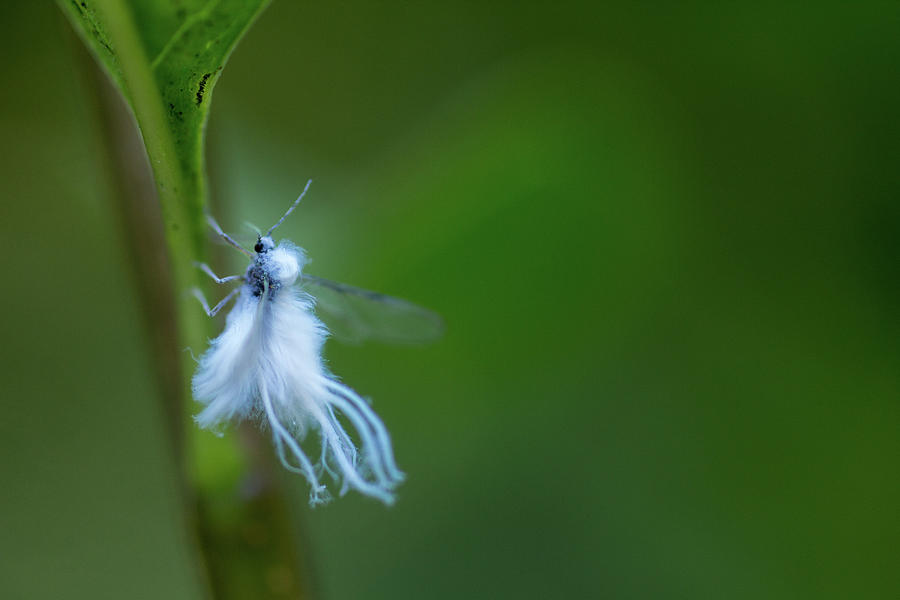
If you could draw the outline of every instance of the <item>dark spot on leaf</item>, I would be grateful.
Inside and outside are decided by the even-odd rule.
[[[112,47],[102,38],[100,32],[95,26],[92,30],[93,37],[108,51],[111,55],[114,54]]]
[[[202,103],[204,93],[207,81],[212,74],[210,73],[204,74],[199,83],[198,90],[196,94],[196,104],[199,105]]]
[[[177,111],[175,105],[172,103],[168,103],[169,111],[172,118],[176,118],[181,121],[183,121],[183,111]]]

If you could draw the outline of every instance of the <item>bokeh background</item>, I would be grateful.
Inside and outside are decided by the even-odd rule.
[[[900,594],[898,490],[900,239],[900,7],[892,2],[810,7],[631,4],[623,8],[557,3],[324,3],[275,1],[238,47],[217,86],[209,128],[212,207],[229,229],[274,221],[311,176],[312,192],[280,233],[307,247],[315,274],[402,296],[438,310],[449,324],[444,340],[426,348],[327,345],[333,369],[368,396],[389,427],[407,480],[393,509],[355,495],[311,511],[302,480],[291,480],[299,532],[313,569],[312,587],[319,599],[480,598],[895,598]],[[73,35],[53,3],[4,3],[0,9],[0,153],[2,264],[0,371],[0,596],[7,598],[200,598],[176,501],[175,480],[124,240],[117,228],[109,169]]]

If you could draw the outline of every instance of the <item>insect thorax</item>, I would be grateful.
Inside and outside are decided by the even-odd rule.
[[[265,260],[258,259],[250,265],[246,274],[247,284],[252,290],[254,296],[259,297],[265,292],[266,282],[268,282],[269,290],[274,290],[281,287],[281,283],[277,279],[272,277]]]
[[[276,247],[259,252],[248,268],[245,277],[248,285],[255,296],[259,297],[266,291],[266,284],[271,292],[286,286],[291,286],[300,276],[302,265],[305,261],[303,251],[289,244],[283,244]],[[261,240],[266,241],[268,237]]]

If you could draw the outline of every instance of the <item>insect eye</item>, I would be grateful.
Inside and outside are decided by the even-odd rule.
[[[259,241],[255,244],[254,249],[256,253],[261,253],[263,249],[263,245],[261,241]]]

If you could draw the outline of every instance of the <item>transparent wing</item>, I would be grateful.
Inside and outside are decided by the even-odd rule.
[[[443,334],[444,324],[440,316],[434,312],[398,298],[370,291],[303,273],[300,284],[302,289],[316,298],[316,313],[326,324],[334,337],[344,342],[357,344],[368,340],[400,344],[421,344],[436,340]]]

